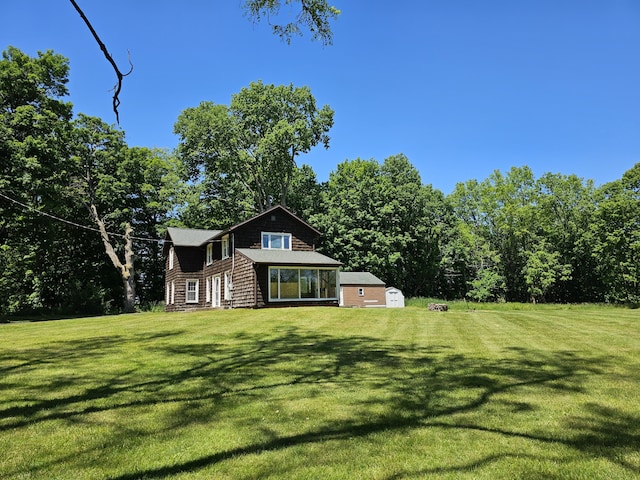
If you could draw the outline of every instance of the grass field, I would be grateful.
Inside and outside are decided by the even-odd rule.
[[[427,312],[425,308],[373,309],[299,308],[295,309],[214,311],[180,314],[160,313],[0,325],[0,478],[5,479],[322,479],[415,479],[428,478],[617,479],[640,478],[640,310],[584,306],[568,308],[547,306],[539,309],[467,310],[460,308],[444,313]]]

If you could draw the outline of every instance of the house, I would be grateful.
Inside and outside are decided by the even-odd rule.
[[[368,272],[340,272],[340,306],[359,307],[386,307],[385,283],[374,275]]]
[[[320,232],[282,206],[277,206],[225,230],[208,230],[168,228],[165,240],[164,252],[166,256],[166,311],[180,311],[204,308],[252,308],[300,305],[338,306],[338,269],[342,263],[315,251],[315,244]]]

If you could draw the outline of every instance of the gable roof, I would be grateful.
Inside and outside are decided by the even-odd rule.
[[[167,229],[166,239],[175,246],[194,247],[199,247],[206,243],[207,241],[216,236],[222,231],[218,230],[189,229],[169,227]]]
[[[321,266],[332,266],[334,267],[342,265],[342,263],[324,255],[314,251],[269,250],[240,248],[235,251],[240,253],[252,261],[259,264],[284,265],[298,265]]]
[[[374,275],[369,272],[340,272],[340,285],[379,285],[384,286],[386,282],[384,282]]]
[[[312,231],[318,236],[322,235],[322,232],[321,232],[293,213],[285,207],[281,205],[276,205],[244,221],[232,226],[225,230],[220,231],[216,234],[216,238],[217,237],[228,234],[241,227],[260,218],[271,214],[276,211],[280,211],[286,214]]]

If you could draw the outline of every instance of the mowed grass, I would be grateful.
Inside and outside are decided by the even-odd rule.
[[[584,306],[567,309],[561,307],[511,311],[454,310],[444,313],[428,312],[425,308],[387,309],[300,308],[267,310],[206,311],[186,314],[147,314],[0,325],[0,479],[17,479],[378,479],[463,478],[474,479],[619,479],[640,478],[640,310]]]

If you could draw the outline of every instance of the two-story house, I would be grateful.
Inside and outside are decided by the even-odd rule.
[[[338,271],[341,263],[315,251],[315,242],[322,233],[281,206],[276,206],[226,230],[207,230],[168,228],[165,240],[164,252],[166,256],[166,311],[177,311],[202,308],[256,308],[273,306],[318,305],[339,306]]]

